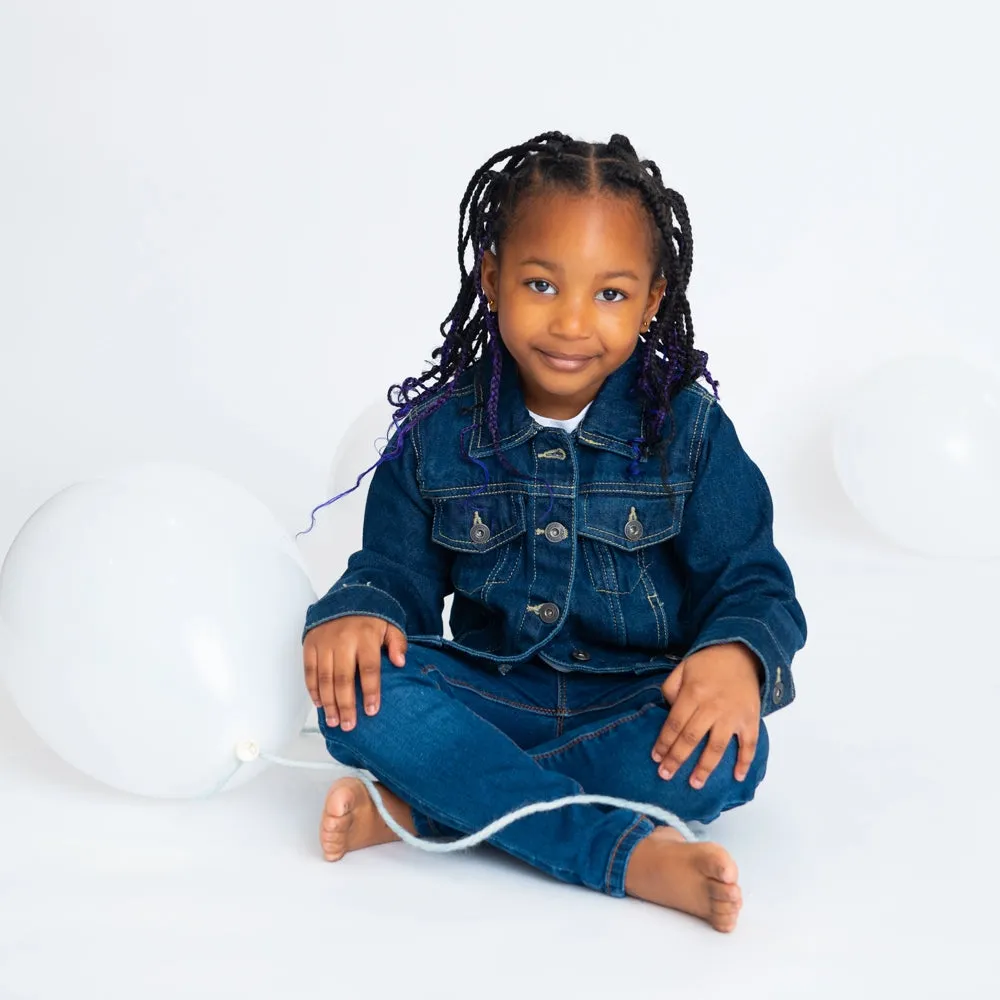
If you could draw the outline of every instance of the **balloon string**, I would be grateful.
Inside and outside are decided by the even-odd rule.
[[[608,796],[593,794],[570,795],[555,800],[533,803],[509,812],[473,834],[446,842],[434,841],[416,837],[400,825],[388,811],[375,784],[365,771],[330,762],[299,761],[261,751],[258,756],[276,764],[299,768],[345,772],[359,779],[367,789],[377,810],[390,829],[404,842],[425,851],[437,853],[444,853],[468,849],[488,839],[501,830],[522,818],[576,804],[599,804],[628,809],[658,820],[677,829],[688,842],[698,842],[698,836],[676,815],[655,805]],[[304,727],[301,733],[319,733],[318,728]]]

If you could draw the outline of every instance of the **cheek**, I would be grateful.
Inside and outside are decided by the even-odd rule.
[[[639,333],[642,322],[642,314],[641,310],[624,310],[603,324],[599,334],[605,349],[609,354],[630,356],[639,340]]]
[[[508,302],[501,307],[497,320],[498,325],[502,339],[512,353],[516,354],[522,347],[528,338],[528,333],[532,328],[532,324],[526,321],[523,309],[519,309],[516,303],[512,304]]]
[[[616,369],[626,362],[632,355],[638,343],[638,337],[634,339],[617,343],[612,350],[608,350],[606,355],[607,361],[607,367],[612,370]]]
[[[527,349],[524,344],[524,339],[518,336],[515,328],[508,322],[500,322],[499,325],[500,338],[507,350],[515,360],[516,362],[521,363],[526,355]]]

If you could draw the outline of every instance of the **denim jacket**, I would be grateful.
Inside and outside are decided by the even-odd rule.
[[[373,615],[397,626],[412,641],[449,647],[494,663],[502,674],[536,656],[559,671],[640,672],[668,670],[699,648],[734,641],[745,644],[763,664],[762,715],[788,705],[795,697],[790,661],[806,640],[806,625],[787,564],[772,542],[772,498],[762,473],[743,450],[732,423],[712,394],[693,383],[672,399],[673,426],[664,467],[658,456],[639,462],[639,475],[631,475],[632,441],[641,435],[642,404],[634,389],[639,350],[607,379],[575,432],[541,427],[527,412],[514,360],[504,350],[499,400],[499,446],[511,469],[496,456],[485,418],[490,366],[480,360],[458,379],[451,398],[406,434],[402,454],[375,469],[366,505],[362,545],[332,588],[307,610],[304,634],[317,625],[346,615]],[[452,592],[451,640],[443,638],[443,601]]]

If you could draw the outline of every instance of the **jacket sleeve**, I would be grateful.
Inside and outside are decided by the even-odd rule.
[[[442,635],[443,599],[451,592],[450,551],[432,542],[432,505],[419,493],[417,460],[413,431],[405,435],[402,453],[375,468],[366,502],[361,550],[351,555],[345,572],[324,596],[308,608],[302,638],[315,626],[349,615],[371,616],[386,620],[408,635]]]
[[[762,716],[790,704],[795,694],[790,662],[806,641],[807,629],[804,614],[797,600],[789,567],[772,542],[773,508],[771,494],[762,473],[741,446],[732,422],[717,403],[711,404],[694,472],[694,487],[685,504],[680,531],[674,543],[686,569],[685,617],[695,638],[686,655],[705,647],[728,642],[741,642],[760,660],[764,675],[761,690]]]

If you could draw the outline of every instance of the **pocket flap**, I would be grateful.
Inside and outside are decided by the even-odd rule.
[[[582,522],[578,528],[580,534],[606,543],[626,551],[635,551],[665,541],[680,531],[685,493],[675,493],[670,495],[648,497],[610,494],[589,495],[584,497]]]
[[[489,551],[525,532],[525,511],[523,494],[503,493],[466,498],[435,499],[432,532],[432,540],[450,549],[465,552],[484,552]]]

